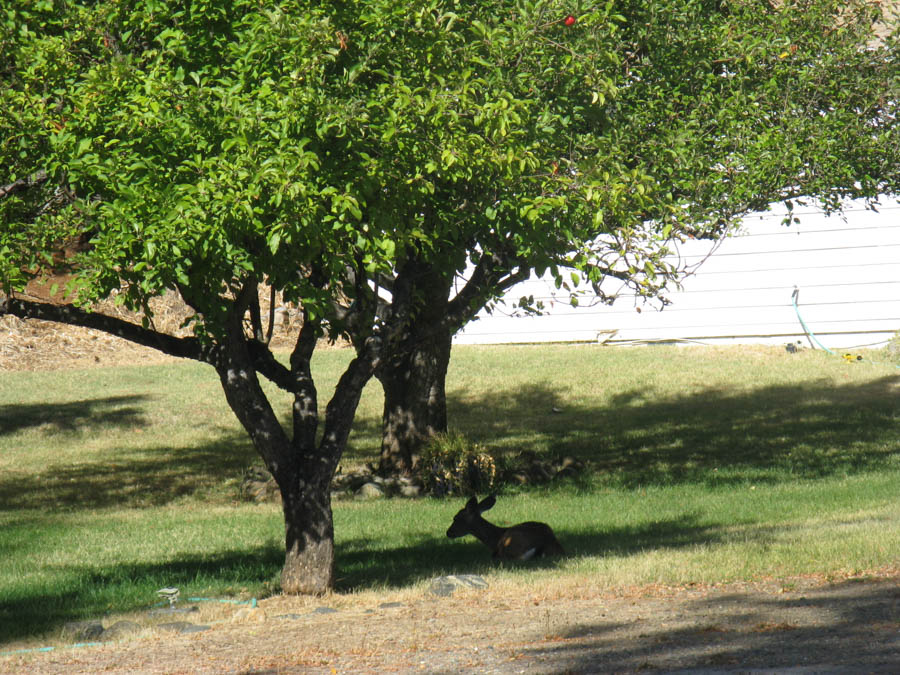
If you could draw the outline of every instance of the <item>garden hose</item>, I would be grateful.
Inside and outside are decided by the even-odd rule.
[[[798,304],[799,288],[795,285],[791,298],[792,305],[795,311],[797,317],[809,340],[831,355],[838,356],[836,352],[823,345],[809,328],[800,314]],[[863,355],[848,352],[841,356],[847,364],[863,361]],[[869,360],[868,362],[877,365],[893,365],[900,370],[900,366],[892,364],[880,364],[877,362]]]

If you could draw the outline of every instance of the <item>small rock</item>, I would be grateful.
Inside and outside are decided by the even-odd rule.
[[[571,456],[566,456],[561,459],[559,466],[560,470],[563,470],[571,468],[574,469],[583,469],[583,463],[577,459]]]
[[[402,497],[413,498],[419,497],[422,489],[419,485],[401,485],[399,489],[399,493]]]
[[[339,610],[329,607],[319,607],[310,612],[313,614],[328,614],[337,613]]]
[[[231,620],[232,623],[246,623],[265,622],[267,617],[265,611],[259,607],[245,607],[236,611]]]
[[[381,486],[373,482],[369,482],[360,487],[356,494],[356,498],[362,500],[378,499],[384,497],[384,491]]]
[[[191,606],[182,608],[174,607],[169,607],[154,609],[147,612],[151,616],[160,616],[167,615],[188,614],[200,612],[198,606]]]
[[[247,501],[252,501],[258,503],[281,503],[280,491],[271,473],[263,465],[253,465],[246,470],[242,479],[240,487],[242,497]]]
[[[584,469],[584,463],[570,456],[565,456],[559,463],[556,468],[556,477],[575,477],[582,473]]]
[[[432,581],[428,593],[441,597],[447,597],[452,595],[456,590],[461,588],[468,589],[486,589],[488,586],[487,582],[481,577],[477,575],[452,575],[434,578]]]
[[[403,606],[403,603],[399,602],[384,602],[379,605],[379,609],[397,608]]]
[[[144,629],[142,625],[132,621],[120,620],[104,630],[102,636],[104,640],[120,640],[124,638],[138,634]]]
[[[62,631],[62,639],[77,642],[91,641],[99,639],[103,633],[104,629],[100,621],[92,620],[85,621],[71,622],[64,625]]]
[[[168,632],[181,633],[186,632],[194,626],[192,623],[184,621],[178,621],[176,622],[169,622],[156,625],[155,629],[162,631]]]

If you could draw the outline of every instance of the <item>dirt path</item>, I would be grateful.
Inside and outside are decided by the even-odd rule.
[[[900,577],[895,570],[872,577],[829,583],[811,580],[671,589],[644,588],[579,596],[577,588],[512,598],[511,588],[460,592],[448,599],[410,591],[398,601],[387,595],[348,596],[319,600],[279,597],[260,602],[260,610],[237,623],[224,617],[203,632],[175,635],[153,632],[118,643],[8,656],[0,659],[0,672],[81,673],[492,673],[589,673],[656,671],[724,672],[728,671],[900,673]],[[328,603],[338,611],[321,612]]]

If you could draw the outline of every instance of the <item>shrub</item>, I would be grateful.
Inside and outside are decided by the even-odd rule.
[[[435,436],[423,449],[418,466],[419,476],[425,492],[434,496],[463,495],[473,495],[490,492],[495,486],[497,475],[497,467],[494,459],[482,446],[470,442],[464,435],[456,433],[443,433]]]

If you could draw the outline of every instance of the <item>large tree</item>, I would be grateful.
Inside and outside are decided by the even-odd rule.
[[[173,354],[206,362],[217,369],[226,398],[281,488],[286,528],[285,592],[322,592],[332,584],[333,536],[329,484],[344,448],[362,388],[376,374],[385,388],[384,467],[410,468],[421,439],[446,425],[444,380],[453,332],[532,270],[553,272],[563,285],[565,268],[577,269],[594,288],[612,275],[653,296],[679,273],[664,260],[670,243],[684,237],[721,237],[741,214],[779,199],[817,195],[833,206],[844,196],[876,197],[897,185],[896,39],[872,40],[876,6],[861,2],[563,2],[556,0],[309,2],[78,2],[22,1],[0,17],[0,166],[7,172],[0,189],[0,275],[5,293],[1,312],[98,328]],[[349,336],[356,352],[326,408],[322,425],[310,362],[319,337]],[[303,322],[287,365],[274,357],[259,297],[263,283],[302,307]],[[154,328],[150,299],[177,290],[194,312],[190,337],[167,335]],[[20,294],[28,281],[64,264],[72,277],[67,303],[46,303]],[[294,395],[289,424],[283,426],[260,385],[263,376]],[[92,310],[97,301],[111,296],[144,316],[138,325]]]
[[[898,97],[897,38],[875,39],[888,33],[878,2],[723,2],[622,0],[602,3],[480,3],[487,8],[450,11],[446,2],[414,14],[404,23],[384,14],[347,19],[364,64],[386,75],[365,103],[366,118],[353,122],[355,140],[368,139],[359,157],[393,185],[411,184],[413,211],[402,216],[403,223],[420,222],[432,236],[421,242],[408,230],[391,275],[376,282],[397,292],[409,316],[408,325],[376,372],[385,390],[381,466],[384,471],[412,469],[419,446],[435,431],[446,429],[444,385],[453,334],[505,291],[534,272],[551,271],[559,285],[574,286],[566,269],[578,269],[588,291],[610,301],[622,284],[602,284],[612,276],[643,296],[659,296],[682,270],[664,261],[680,239],[721,237],[734,229],[743,214],[768,208],[770,202],[819,197],[828,209],[838,209],[842,200],[896,192],[900,151],[896,110]],[[378,36],[389,30],[408,49],[384,52]],[[373,124],[382,134],[371,142]]]

